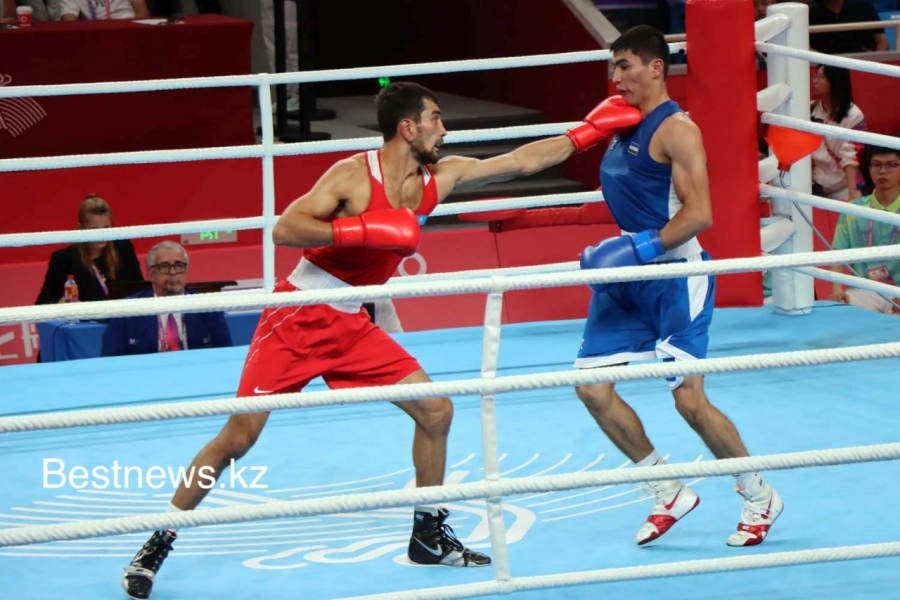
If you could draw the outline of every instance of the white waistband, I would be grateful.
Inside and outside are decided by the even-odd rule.
[[[351,287],[351,285],[341,280],[302,257],[294,271],[288,276],[287,281],[299,290],[328,289],[338,289]],[[362,302],[347,302],[343,303],[328,303],[329,306],[338,311],[353,314],[358,313],[362,307]]]
[[[684,259],[699,256],[703,250],[696,237],[694,237],[681,245],[668,251],[664,254],[649,262],[652,263],[660,263],[664,262]],[[634,234],[623,230],[622,235],[634,235]]]

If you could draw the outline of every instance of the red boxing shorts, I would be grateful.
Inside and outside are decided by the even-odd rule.
[[[331,389],[363,387],[395,384],[421,368],[418,362],[392,338],[373,323],[365,309],[352,314],[337,310],[327,305],[307,305],[265,309],[262,314],[250,346],[236,396],[250,396],[274,393],[288,393],[300,391],[314,378],[321,376]],[[288,292],[298,290],[290,282],[282,281],[273,292]]]

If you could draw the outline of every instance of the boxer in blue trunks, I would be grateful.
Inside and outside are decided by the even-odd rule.
[[[668,95],[666,82],[670,52],[662,34],[649,26],[638,26],[624,33],[612,45],[615,84],[624,101],[641,112],[643,118],[637,126],[612,138],[600,168],[601,186],[608,206],[623,234],[583,250],[580,266],[586,269],[711,260],[695,237],[713,224],[705,153],[700,130]],[[583,337],[575,364],[576,368],[596,368],[655,358],[672,361],[706,358],[714,300],[715,279],[711,276],[692,277],[595,285]],[[637,414],[616,392],[612,383],[576,387],[576,392],[605,434],[637,466],[659,465],[664,462],[649,440]],[[707,400],[703,387],[703,375],[669,380],[676,408],[718,459],[749,456],[735,425]],[[729,546],[753,546],[762,542],[784,505],[776,491],[757,473],[736,474],[736,489],[745,503],[737,530],[726,539]],[[659,538],[700,503],[698,495],[678,480],[647,482],[655,497],[654,509],[635,537],[640,546]]]

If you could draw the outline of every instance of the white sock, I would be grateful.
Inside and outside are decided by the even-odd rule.
[[[166,513],[178,512],[182,512],[182,510],[170,502],[166,509]],[[177,533],[177,528],[175,527],[166,529],[171,533]]]
[[[654,466],[658,465],[665,464],[665,462],[660,456],[657,450],[654,449],[650,454],[639,462],[634,465],[637,467],[641,467]]]
[[[762,485],[762,479],[758,471],[753,473],[746,473],[735,475],[736,482],[739,487],[744,490],[748,490],[748,488],[752,488],[751,491],[756,490]]]
[[[650,487],[656,494],[663,493],[667,493],[675,487],[680,486],[680,481],[674,479],[661,481],[647,482],[644,484]],[[644,467],[665,465],[666,461],[659,454],[655,449],[646,457],[634,465],[637,467]]]

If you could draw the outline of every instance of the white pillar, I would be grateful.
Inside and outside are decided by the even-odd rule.
[[[271,293],[275,286],[275,249],[272,234],[276,219],[275,210],[274,173],[274,159],[272,154],[274,143],[274,125],[271,111],[265,109],[271,105],[271,88],[267,83],[259,85],[259,97],[262,109],[261,114],[262,142],[265,150],[265,154],[262,159],[263,207],[262,213],[264,221],[262,231],[263,279],[263,289],[265,293]]]
[[[767,59],[768,84],[786,83],[792,91],[791,98],[772,112],[808,121],[810,117],[810,64],[805,60],[769,55]],[[814,278],[788,270],[778,270],[773,272],[772,283],[773,305],[778,314],[806,314],[811,312],[814,301]],[[795,205],[789,201],[772,199],[772,215],[789,218],[793,222],[795,233],[772,254],[804,253],[813,251],[813,233],[802,214],[812,220],[812,207]],[[791,25],[783,32],[773,37],[769,43],[809,50],[809,30],[808,5],[799,3],[780,3],[769,7],[767,14],[783,13],[791,19]],[[785,187],[802,193],[811,193],[811,161],[807,156],[793,165],[789,174],[785,178]]]

